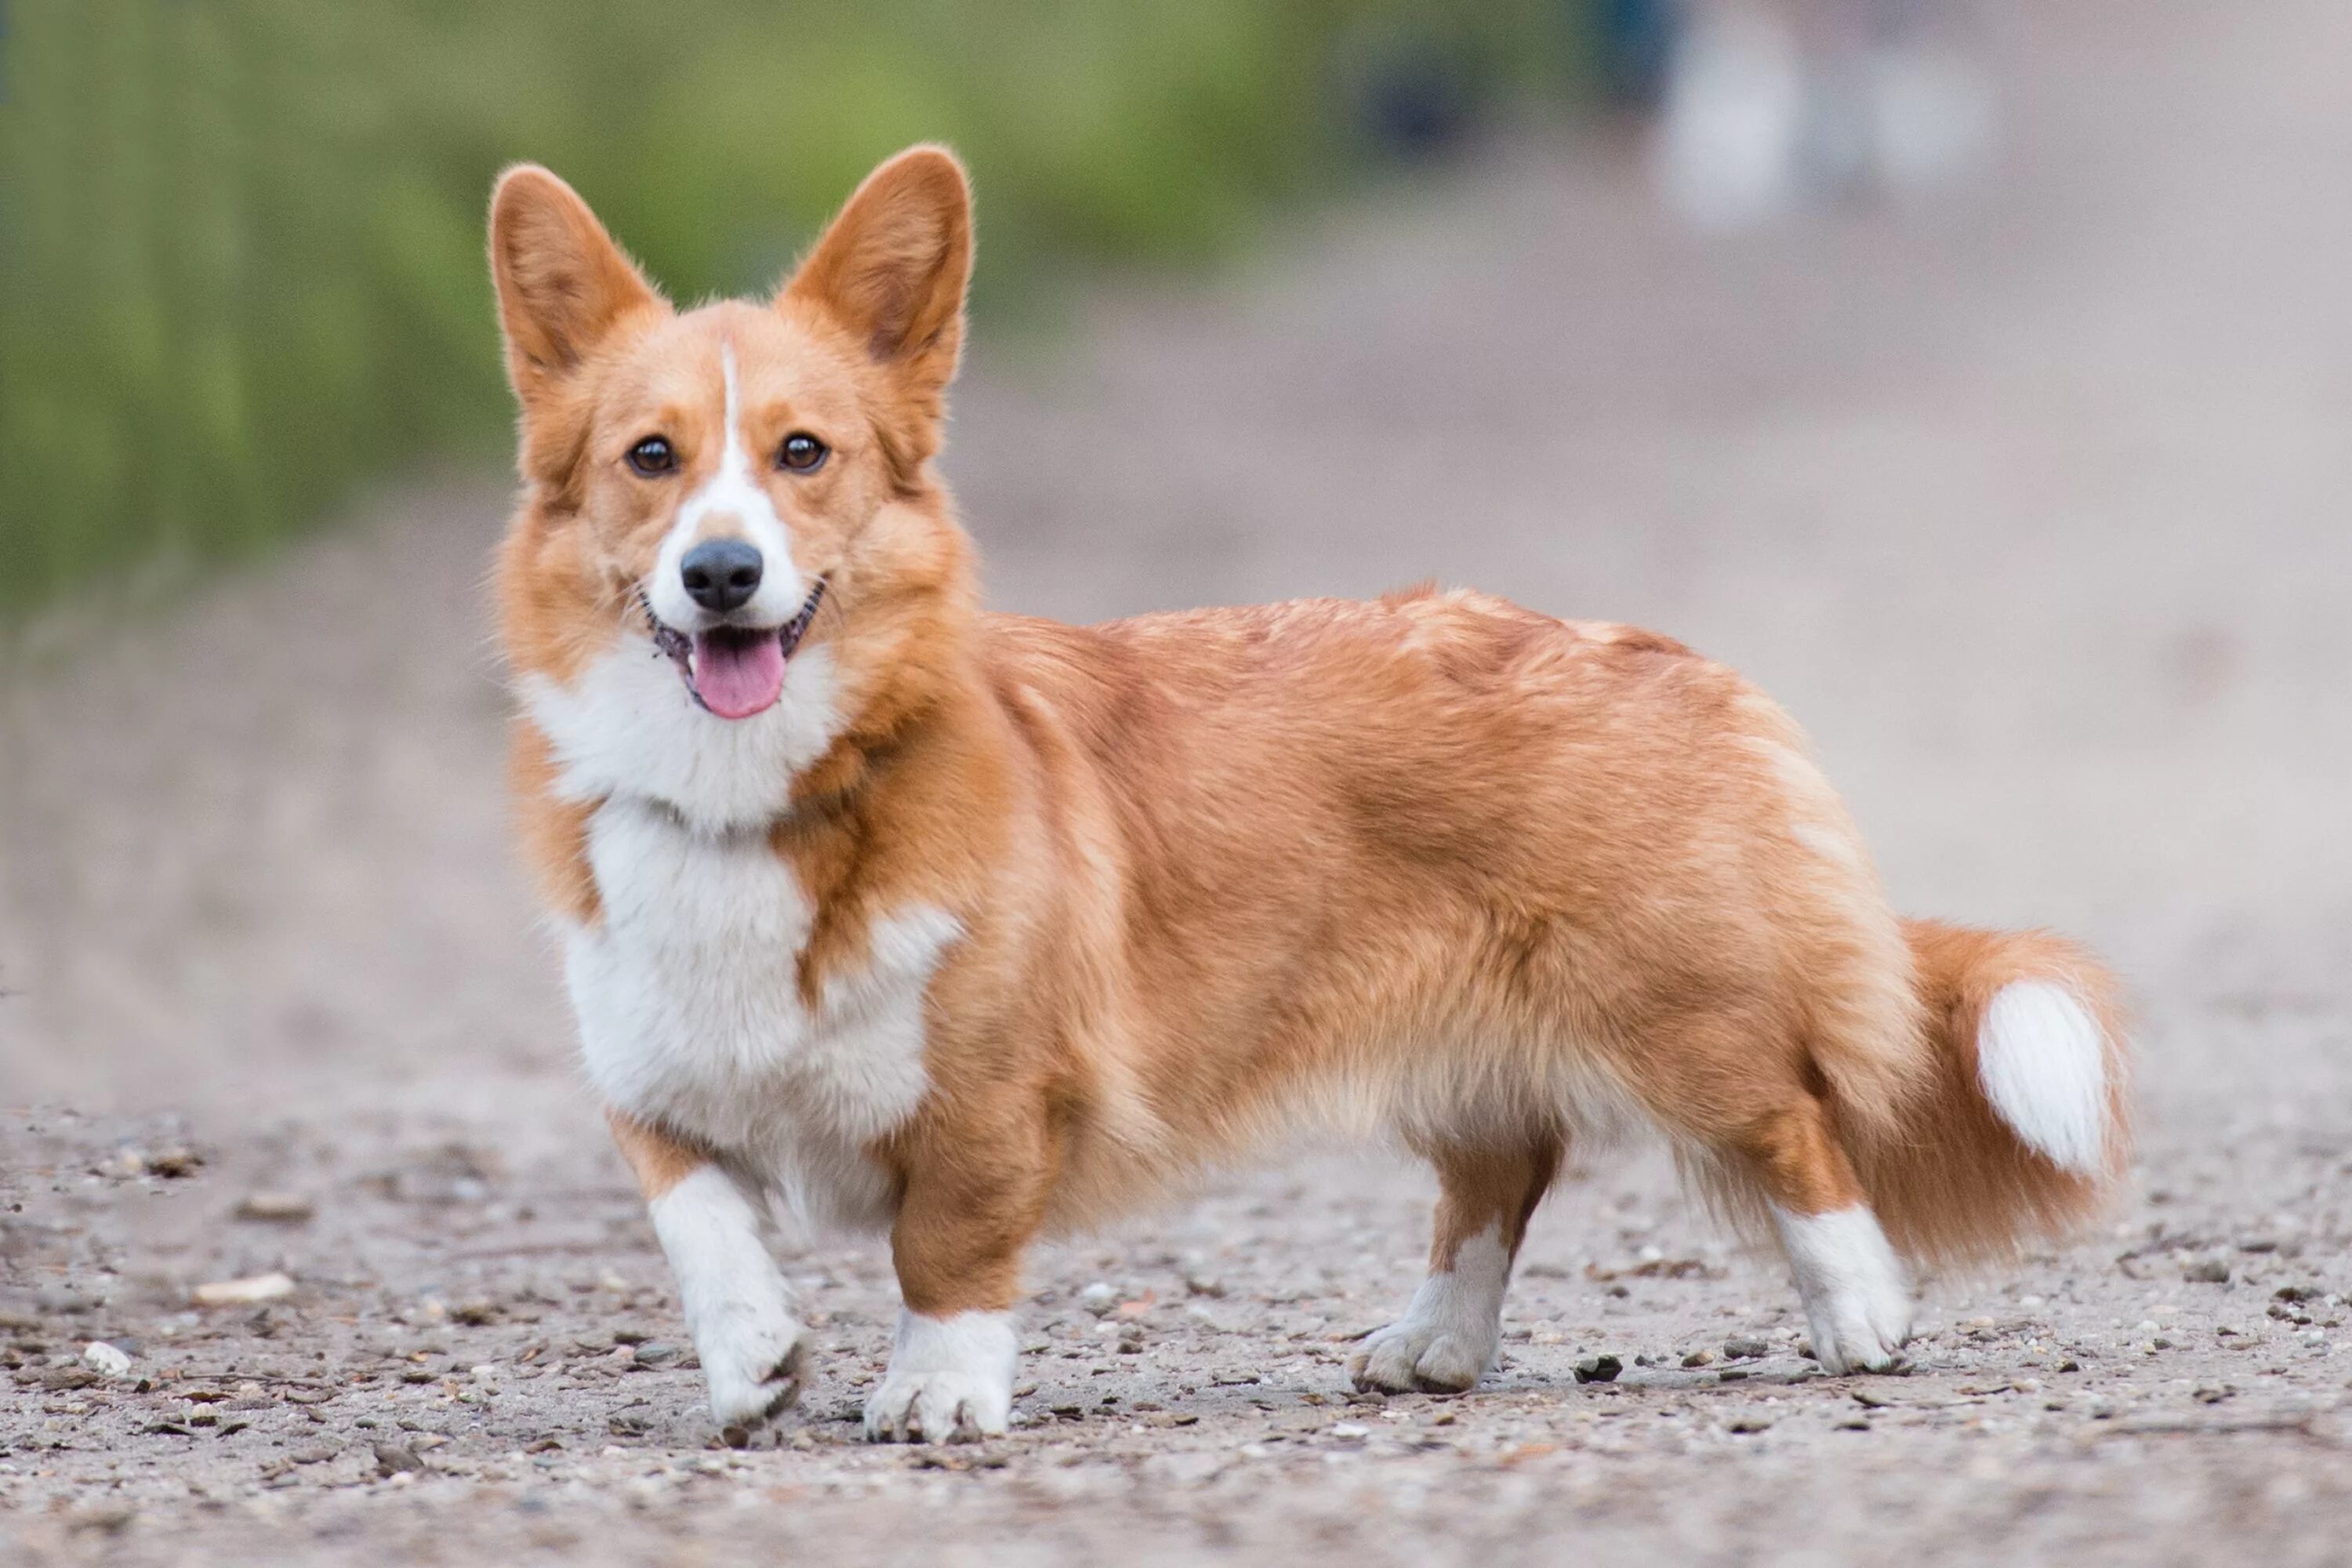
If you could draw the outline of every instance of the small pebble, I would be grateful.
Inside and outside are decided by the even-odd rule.
[[[410,1446],[396,1442],[378,1441],[370,1445],[376,1459],[379,1477],[389,1477],[401,1473],[421,1472],[425,1468],[425,1462]]]
[[[1727,1341],[1723,1347],[1723,1353],[1727,1358],[1734,1360],[1758,1358],[1769,1355],[1770,1348],[1769,1342],[1759,1338],[1743,1337]]]
[[[132,1357],[114,1344],[100,1341],[89,1343],[82,1352],[82,1362],[101,1376],[108,1378],[120,1378],[129,1373]]]
[[[286,1274],[275,1271],[263,1275],[231,1280],[209,1282],[196,1286],[192,1293],[192,1300],[199,1307],[216,1307],[251,1304],[268,1301],[291,1294],[296,1283]]]
[[[92,1531],[110,1535],[121,1532],[135,1520],[136,1512],[131,1506],[121,1504],[100,1504],[76,1510],[67,1517],[68,1529],[73,1532]]]
[[[289,1192],[257,1191],[247,1194],[236,1205],[234,1215],[240,1219],[258,1222],[292,1224],[306,1222],[314,1217],[315,1206],[309,1197]]]

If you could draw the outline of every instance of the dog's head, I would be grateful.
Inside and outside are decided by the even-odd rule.
[[[721,819],[772,807],[775,767],[803,768],[879,700],[969,600],[967,551],[930,468],[960,350],[971,248],[970,199],[962,169],[943,149],[918,146],[872,174],[774,298],[677,310],[649,284],[568,184],[536,165],[510,169],[498,184],[490,216],[490,255],[511,381],[521,403],[521,465],[527,489],[499,559],[500,609],[508,653],[536,721],[580,792],[677,795],[698,775],[734,763],[771,774]]]

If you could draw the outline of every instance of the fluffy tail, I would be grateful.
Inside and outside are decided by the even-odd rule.
[[[1843,1117],[1842,1139],[1886,1232],[1899,1251],[1922,1261],[1963,1264],[2007,1258],[2034,1240],[2063,1236],[2096,1215],[2114,1194],[2129,1159],[2126,1040],[2114,981],[2090,955],[2061,939],[2041,932],[1996,933],[1915,920],[1904,923],[1931,1050],[1927,1082],[1906,1099],[1891,1129],[1884,1114]]]

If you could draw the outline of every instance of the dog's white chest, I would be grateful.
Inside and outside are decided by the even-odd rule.
[[[603,924],[572,933],[566,972],[590,1075],[613,1104],[704,1142],[769,1178],[813,1216],[851,1223],[887,1218],[885,1180],[862,1150],[906,1120],[924,1095],[924,993],[943,950],[960,931],[950,915],[921,905],[877,921],[869,933],[870,963],[864,973],[830,980],[814,1007],[803,1002],[796,968],[814,912],[788,864],[772,850],[764,832],[709,833],[688,828],[669,810],[618,796],[599,807],[590,824],[589,858],[603,906]]]

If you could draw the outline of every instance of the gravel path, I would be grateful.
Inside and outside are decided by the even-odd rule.
[[[2352,1508],[2352,837],[2339,825],[2352,749],[2352,11],[2336,0],[2017,2],[2004,177],[1969,201],[1700,244],[1652,214],[1629,160],[1601,141],[1507,147],[1459,176],[1376,193],[1191,293],[1108,292],[1081,303],[1070,342],[980,346],[949,462],[1004,606],[1083,618],[1191,602],[1371,591],[1433,574],[1555,611],[1652,623],[1750,671],[1812,728],[1906,910],[2077,931],[2116,958],[2143,1009],[2145,1142],[2138,1190],[2107,1232],[1994,1278],[1930,1280],[1911,1376],[1825,1381],[1801,1357],[1791,1290],[1685,1208],[1654,1152],[1591,1159],[1538,1217],[1498,1376],[1468,1398],[1349,1399],[1347,1342],[1397,1310],[1419,1274],[1430,1186],[1397,1163],[1336,1152],[1227,1180],[1128,1227],[1039,1255],[1016,1435],[940,1454],[866,1448],[847,1418],[879,1367],[894,1299],[882,1247],[780,1238],[830,1352],[789,1447],[714,1450],[654,1238],[571,1068],[554,969],[506,846],[497,770],[501,705],[478,610],[501,487],[467,475],[388,492],[352,526],[152,624],[50,636],[0,703],[0,1562],[698,1563],[773,1560],[1312,1563],[2339,1562]],[[283,1271],[289,1295],[192,1308],[191,1286]],[[115,1378],[80,1359],[102,1337],[131,1353]],[[1608,1354],[1615,1381],[1578,1383],[1577,1363]]]

